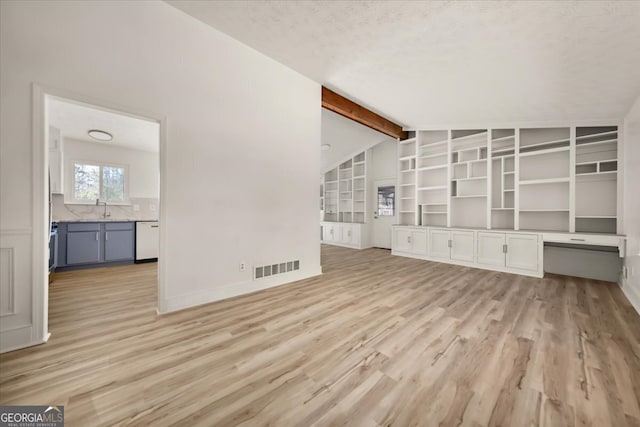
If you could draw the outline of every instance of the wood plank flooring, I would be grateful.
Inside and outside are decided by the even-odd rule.
[[[640,318],[615,284],[553,275],[539,279],[390,256],[389,250],[371,249],[360,251],[328,246],[322,248],[323,276],[168,315],[156,316],[156,265],[148,264],[58,274],[50,289],[50,342],[44,345],[0,355],[0,404],[64,404],[67,425],[323,426],[328,425],[387,426],[530,426],[545,425],[640,426]]]

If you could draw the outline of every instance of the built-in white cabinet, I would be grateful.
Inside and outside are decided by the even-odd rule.
[[[534,271],[538,270],[541,263],[539,259],[542,246],[541,240],[537,234],[526,234],[506,233],[506,267],[516,269]]]
[[[360,234],[361,228],[359,224],[349,224],[345,223],[340,225],[340,243],[347,245],[360,245]]]
[[[407,256],[422,259],[526,275],[538,277],[542,277],[543,273],[542,255],[543,245],[542,234],[534,233],[506,232],[428,227],[395,225],[393,230],[394,236],[392,251],[393,255]]]
[[[325,222],[321,222],[322,232],[322,243],[348,247],[358,249],[366,247],[365,243],[363,240],[363,234],[362,230],[363,224],[351,223]]]
[[[325,172],[322,176],[320,182],[321,235],[323,243],[361,249],[369,246],[368,241],[368,235],[366,225],[367,199],[366,194],[367,152],[363,151],[347,159],[335,167]]]
[[[399,227],[395,227],[393,234],[393,247],[396,252],[400,252],[406,256],[425,256],[427,253],[427,230],[423,228]]]
[[[450,230],[429,228],[429,246],[428,255],[434,258],[448,259],[460,261],[474,262],[474,232],[465,230]]]
[[[446,230],[434,229],[429,229],[429,242],[428,253],[430,257],[436,258],[449,259],[451,251],[450,246],[450,231]]]
[[[539,255],[541,246],[539,234],[519,233],[507,233],[478,231],[477,254],[477,263],[483,265],[533,271],[537,271],[540,264]]]
[[[477,260],[478,264],[503,267],[506,261],[506,237],[505,233],[485,232],[481,231],[478,232],[477,255]]]
[[[53,193],[64,193],[64,182],[63,178],[64,174],[63,161],[63,141],[60,130],[50,125],[48,139],[49,155],[49,168],[50,190]]]
[[[470,262],[474,262],[474,231],[463,231],[455,230],[451,232],[451,259],[454,260]]]

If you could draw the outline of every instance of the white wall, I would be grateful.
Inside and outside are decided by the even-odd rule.
[[[372,148],[370,168],[369,169],[369,175],[371,180],[394,179],[396,178],[397,170],[397,151],[398,143],[394,140],[389,140],[377,145]]]
[[[638,312],[640,312],[640,191],[637,186],[640,181],[640,97],[637,98],[633,106],[624,120],[624,167],[623,171],[624,177],[623,183],[624,221],[624,228],[623,233],[627,235],[627,255],[623,261],[628,273],[628,278],[622,282],[622,288],[625,293]]]
[[[317,220],[317,197],[320,133],[320,86],[306,78],[162,2],[0,2],[0,152],[0,219],[3,272],[10,266],[16,273],[10,278],[3,274],[0,289],[16,292],[16,313],[1,319],[2,350],[44,341],[45,334],[35,334],[39,308],[32,309],[32,235],[37,217],[32,216],[32,178],[36,172],[32,166],[32,82],[113,107],[119,106],[166,120],[166,150],[161,155],[165,164],[160,214],[162,247],[161,256],[165,296],[159,303],[162,312],[206,302],[320,273],[320,250]],[[300,259],[301,271],[252,282],[251,271],[239,272],[239,261],[258,265]],[[36,283],[34,292],[43,292],[44,284]]]
[[[115,146],[110,146],[105,144],[88,142],[65,138],[64,143],[65,194],[71,194],[73,166],[74,160],[94,161],[124,165],[128,166],[129,177],[128,181],[129,189],[129,197],[134,198],[159,198],[159,157],[158,153]]]
[[[393,138],[390,137],[329,110],[322,109],[322,144],[330,144],[331,148],[327,151],[321,151],[321,168],[320,172],[323,173],[335,167],[350,157],[371,147],[383,141],[393,141]]]

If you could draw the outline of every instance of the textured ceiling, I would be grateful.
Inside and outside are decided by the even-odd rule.
[[[48,123],[60,130],[63,137],[82,141],[154,152],[159,152],[159,123],[148,121],[106,111],[71,102],[67,102],[56,98],[50,98],[47,105]],[[112,134],[113,140],[106,142],[97,140],[90,137],[87,132],[92,129],[102,130]]]
[[[303,74],[410,128],[450,125],[623,118],[640,92],[640,2],[613,2],[525,1],[521,2],[323,1],[201,1],[181,0],[168,3]]]

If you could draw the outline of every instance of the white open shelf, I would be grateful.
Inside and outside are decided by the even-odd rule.
[[[618,130],[616,126],[600,127],[567,127],[545,128],[442,130],[418,131],[415,140],[399,144],[399,185],[403,200],[413,204],[414,208],[401,210],[399,223],[410,225],[433,225],[453,227],[467,227],[595,232],[615,232],[617,222]]]

